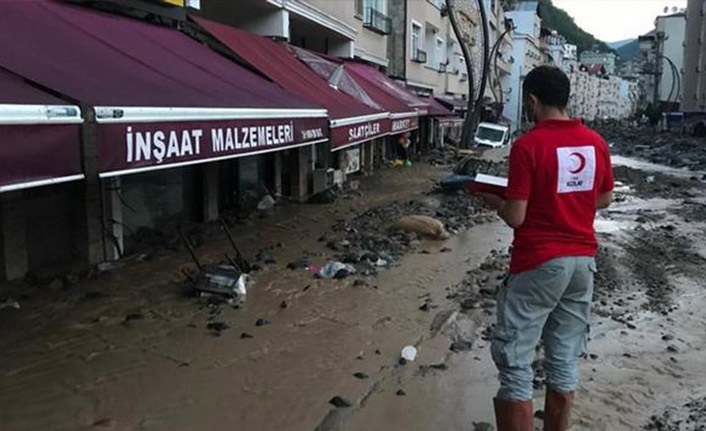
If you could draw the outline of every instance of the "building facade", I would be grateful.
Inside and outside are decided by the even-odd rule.
[[[706,1],[700,0],[689,0],[687,9],[686,22],[685,53],[684,57],[683,104],[682,110],[688,113],[706,113]]]
[[[658,54],[656,69],[659,92],[658,100],[662,106],[669,110],[678,110],[683,98],[683,79],[684,49],[686,25],[686,13],[681,12],[657,17],[655,21],[656,32],[661,43],[657,44]]]
[[[612,75],[616,74],[616,58],[615,54],[611,53],[605,53],[593,51],[585,51],[580,54],[580,63],[586,65],[595,64],[599,63],[603,65],[607,74]]]
[[[541,20],[537,13],[538,1],[522,1],[517,4],[514,10],[507,12],[506,16],[513,21],[515,28],[512,45],[513,51],[512,55],[514,59],[510,81],[508,100],[503,112],[504,116],[510,119],[511,131],[516,131],[522,126],[522,82],[529,71],[543,63],[543,56],[540,49]]]

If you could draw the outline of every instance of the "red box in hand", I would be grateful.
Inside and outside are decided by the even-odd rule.
[[[504,198],[504,195],[509,181],[505,178],[483,174],[476,174],[475,179],[467,184],[466,188],[470,194],[483,193],[487,193],[497,195]]]

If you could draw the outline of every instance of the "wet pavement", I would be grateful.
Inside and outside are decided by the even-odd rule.
[[[22,309],[0,309],[0,405],[0,428],[11,430],[227,430],[445,430],[470,431],[486,429],[494,422],[491,399],[497,387],[488,344],[494,318],[494,293],[505,272],[511,231],[466,197],[430,195],[440,206],[424,204],[435,183],[448,168],[419,163],[410,170],[386,169],[360,181],[358,190],[329,205],[286,205],[271,215],[232,223],[246,257],[260,256],[263,269],[254,273],[244,308],[236,309],[187,296],[182,269],[194,266],[183,249],[129,259],[112,269],[53,290],[46,286],[11,286],[0,291],[19,300]],[[590,349],[581,366],[583,376],[573,430],[695,430],[706,424],[703,409],[706,384],[702,361],[706,339],[706,261],[706,189],[701,179],[666,167],[640,165],[631,158],[619,159],[617,203],[599,215],[596,226],[601,244]],[[377,275],[355,274],[339,280],[319,279],[303,265],[288,270],[287,264],[303,259],[316,268],[345,253],[330,246],[347,241],[359,252],[372,251],[360,233],[388,236],[388,220],[408,211],[421,212],[458,224],[458,232],[445,241],[416,238],[398,239],[404,246]],[[230,247],[216,228],[197,233],[199,256],[216,263]],[[419,355],[413,362],[399,363],[400,351],[406,345],[416,346]],[[535,410],[542,409],[543,379],[538,373]],[[473,222],[462,226],[459,213],[467,211]]]

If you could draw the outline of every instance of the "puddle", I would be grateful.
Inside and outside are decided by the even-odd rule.
[[[706,172],[698,171],[691,171],[685,168],[682,169],[670,167],[641,160],[618,155],[611,155],[612,165],[623,166],[648,172],[658,172],[664,174],[682,178],[689,178],[693,176],[697,176],[699,177],[703,176]]]

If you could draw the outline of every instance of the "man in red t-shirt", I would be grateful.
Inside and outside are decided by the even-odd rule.
[[[544,368],[547,378],[544,423],[544,431],[563,431],[568,428],[570,411],[578,381],[577,361],[585,350],[588,334],[594,275],[596,269],[594,257],[598,247],[593,226],[596,210],[608,207],[612,201],[613,180],[608,146],[600,136],[577,120],[570,119],[566,111],[570,90],[570,83],[566,75],[557,67],[541,66],[532,70],[523,81],[524,102],[528,112],[533,115],[536,126],[513,144],[510,155],[508,187],[503,197],[485,194],[480,195],[515,232],[511,255],[510,274],[497,295],[497,322],[491,347],[492,357],[499,371],[500,389],[494,401],[498,431],[533,431],[533,375],[532,364],[537,346],[542,338],[545,352]]]

